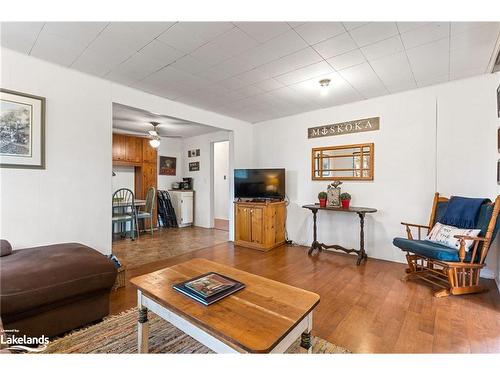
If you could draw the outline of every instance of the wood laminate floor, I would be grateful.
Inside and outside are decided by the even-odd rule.
[[[325,252],[309,258],[305,247],[283,246],[267,253],[236,246],[228,242],[138,267],[128,272],[126,287],[113,292],[111,296],[111,315],[136,306],[136,290],[127,280],[132,277],[150,272],[196,257],[206,258],[259,275],[318,293],[322,297],[313,319],[313,334],[358,353],[500,353],[500,296],[493,280],[481,280],[490,288],[489,292],[475,295],[455,296],[439,299],[433,297],[431,289],[425,284],[401,281],[405,265],[373,259],[357,268],[355,258],[348,255]]]

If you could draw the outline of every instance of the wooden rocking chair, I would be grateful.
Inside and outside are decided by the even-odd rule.
[[[427,236],[431,228],[444,216],[449,198],[440,197],[436,192],[434,199],[429,225],[419,225],[402,222],[406,229],[407,238],[394,238],[393,244],[407,253],[406,257],[408,264],[407,274],[402,280],[418,278],[426,281],[441,288],[440,290],[434,293],[434,297],[444,297],[451,294],[456,295],[482,292],[488,290],[484,287],[479,285],[479,277],[480,271],[485,265],[485,259],[500,223],[497,219],[500,209],[500,194],[494,202],[484,203],[480,208],[476,222],[476,228],[482,230],[477,237],[463,236],[458,235],[454,237],[460,240],[460,246],[458,250],[428,241],[422,240],[422,230]],[[466,250],[465,240],[472,240],[473,244],[468,252]],[[416,228],[418,235],[418,240],[414,239],[411,228]]]

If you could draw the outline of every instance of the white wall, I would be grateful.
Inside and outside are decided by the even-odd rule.
[[[172,101],[100,79],[6,49],[1,47],[1,87],[46,97],[47,101],[46,128],[46,170],[34,170],[0,169],[0,236],[10,241],[15,248],[68,241],[84,243],[104,253],[111,253],[111,235],[112,155],[112,106],[113,102],[230,130],[235,144],[240,151],[232,161],[236,166],[244,168],[253,165],[253,130],[249,123]]]
[[[160,145],[158,149],[158,155],[163,156],[176,157],[176,172],[175,176],[158,175],[158,190],[169,190],[173,182],[177,182],[181,181],[184,176],[183,149],[183,143],[182,139],[162,137]]]
[[[116,175],[112,177],[112,190],[113,194],[117,189],[126,188],[135,191],[135,168],[132,166],[113,166],[113,171]]]
[[[193,149],[200,149],[200,157],[184,158],[184,173],[185,177],[192,177],[195,191],[195,214],[194,225],[209,228],[213,227],[213,223],[214,207],[212,206],[213,188],[213,162],[212,143],[217,142],[231,140],[233,139],[233,132],[220,131],[183,139],[184,155],[187,155],[187,151]],[[200,161],[200,171],[189,172],[189,162],[195,162]],[[228,202],[232,202],[232,193],[227,196]],[[232,154],[231,148],[229,153]],[[233,172],[230,172],[231,177]]]
[[[326,188],[327,182],[312,181],[310,175],[311,147],[371,142],[375,143],[375,178],[373,182],[344,182],[341,188],[353,194],[352,205],[378,208],[378,213],[366,217],[366,248],[370,257],[404,262],[403,253],[392,245],[393,237],[405,235],[400,221],[405,220],[415,223],[427,223],[435,190],[445,194],[493,197],[497,194],[496,179],[496,105],[494,101],[499,76],[485,75],[465,80],[310,112],[256,124],[254,130],[254,151],[257,167],[284,167],[287,171],[287,193],[290,199],[287,227],[290,239],[308,246],[312,240],[312,220],[310,212],[300,206],[317,201],[317,193]],[[334,214],[319,212],[319,237],[322,242],[358,247],[358,218],[344,213]],[[379,115],[381,123],[379,131],[307,140],[307,127]],[[497,274],[496,262],[491,256],[489,267]]]
[[[229,193],[229,180],[230,176],[229,171],[229,141],[219,142],[213,144],[214,150],[214,172],[213,176],[214,192],[214,218],[223,219],[228,219],[230,202],[228,199]]]
[[[46,170],[12,169],[0,169],[1,183],[1,206],[0,227],[1,237],[9,240],[15,248],[62,242],[80,242],[93,247],[104,253],[109,253],[111,249],[111,152],[111,86],[105,81],[72,71],[1,48],[1,87],[13,90],[46,97]]]

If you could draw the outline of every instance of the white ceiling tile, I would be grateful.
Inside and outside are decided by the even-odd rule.
[[[424,87],[437,84],[444,83],[449,81],[449,78],[448,73],[447,75],[437,76],[432,76],[427,78],[417,79],[417,86],[420,87]]]
[[[137,53],[129,59],[118,66],[112,71],[118,74],[136,80],[141,80],[145,78],[152,73],[162,68],[164,64],[158,60],[150,58],[141,54]]]
[[[272,78],[270,78],[256,83],[253,85],[265,92],[271,91],[282,87],[283,87],[283,84]]]
[[[97,37],[106,27],[108,23],[104,22],[46,22],[42,33],[48,33],[73,42],[78,45],[85,47]]]
[[[207,64],[205,64],[199,61],[188,55],[187,55],[178,59],[170,65],[173,67],[180,70],[193,74],[195,74],[207,69],[208,68]]]
[[[138,80],[128,76],[123,75],[117,72],[112,72],[108,74],[104,77],[108,80],[127,86],[131,86],[137,83],[139,81]]]
[[[388,94],[387,90],[382,83],[371,67],[367,62],[353,67],[342,70],[339,73],[343,78],[365,97],[368,98]]]
[[[345,33],[326,40],[315,45],[313,47],[323,58],[328,59],[328,58],[343,54],[350,51],[357,49],[358,47],[354,41],[348,33]]]
[[[206,70],[199,73],[199,75],[213,81],[218,81],[226,79],[249,70],[253,69],[253,66],[246,62],[238,58],[233,57],[218,64]]]
[[[416,88],[416,84],[405,52],[402,52],[395,54],[370,62],[370,64],[375,72],[390,92],[393,93]]]
[[[297,69],[324,60],[313,48],[309,47],[280,58],[265,64],[261,67],[266,70],[269,76],[275,76],[289,72]]]
[[[239,94],[243,96],[243,97],[247,97],[254,96],[265,92],[258,87],[250,85],[252,86],[247,86],[239,89],[234,92],[237,94]]]
[[[207,64],[215,65],[231,57],[248,50],[257,45],[257,42],[238,28],[233,28],[233,29],[219,36],[191,53],[193,57]]]
[[[101,33],[97,39],[104,38],[111,40],[115,43],[124,44],[136,50],[136,51],[143,47],[173,25],[173,22],[113,22],[108,25]]]
[[[234,28],[234,24],[230,22],[180,22],[174,26],[177,27],[181,27],[185,33],[197,35],[205,41],[209,41],[217,37]]]
[[[435,42],[430,43],[414,48],[407,50],[407,53],[413,73],[417,83],[432,80],[436,77],[441,77],[449,74],[449,42],[448,37]]]
[[[310,79],[316,77],[329,74],[333,72],[333,70],[329,64],[325,61],[321,61],[321,62],[310,65],[296,70],[273,78],[282,83],[286,85],[289,85]]]
[[[234,78],[236,78],[244,83],[244,84],[249,85],[262,81],[266,79],[271,78],[268,74],[265,69],[264,69],[260,67],[259,68],[255,68],[251,70],[238,75]]]
[[[473,44],[466,48],[455,49],[450,51],[450,77],[452,79],[456,79],[451,77],[455,77],[459,74],[462,75],[466,72],[471,71],[476,72],[485,73],[488,67],[490,59],[489,53],[492,47],[486,44]]]
[[[430,22],[397,22],[397,26],[400,33],[402,33],[419,28],[428,24]]]
[[[295,28],[295,29],[310,45],[318,43],[329,38],[343,33],[346,31],[344,27],[341,22],[309,22],[302,25]]]
[[[480,67],[472,67],[462,70],[456,70],[452,69],[450,75],[450,79],[452,80],[456,80],[465,78],[477,75],[484,74],[485,71],[486,70]]]
[[[489,23],[485,23],[479,27],[472,28],[465,32],[456,34],[451,36],[450,41],[450,50],[461,49],[465,48],[472,49],[478,45],[489,45],[489,48],[493,48],[499,36],[500,28],[500,23],[495,23],[491,22]]]
[[[357,49],[350,52],[340,55],[331,58],[327,60],[330,65],[336,70],[340,70],[366,62],[366,59],[359,49]]]
[[[45,23],[42,22],[0,22],[0,37],[2,46],[24,53],[29,53]]]
[[[83,51],[85,47],[80,44],[76,44],[73,42],[52,34],[41,32],[31,52],[32,56],[56,63],[65,66],[70,66]]]
[[[370,22],[342,22],[344,26],[348,31],[368,24]]]
[[[403,42],[406,49],[408,49],[431,42],[435,41],[440,39],[449,37],[450,26],[449,22],[429,22],[425,26],[402,33],[401,36]]]
[[[114,38],[105,37],[101,35],[94,41],[90,45],[79,58],[79,60],[88,56],[92,56],[93,61],[101,61],[105,64],[113,66],[117,65],[124,61],[137,52],[137,49],[129,44],[117,42]]]
[[[144,81],[149,82],[153,82],[167,86],[171,85],[176,83],[190,89],[198,89],[205,86],[209,86],[209,82],[199,77],[180,70],[174,68],[170,66],[167,66],[159,71],[147,77]]]
[[[247,34],[256,40],[261,43],[265,42],[285,32],[290,30],[290,26],[284,22],[238,22],[234,24],[242,30]]]
[[[189,31],[189,28],[183,24],[177,23],[170,28],[165,32],[158,37],[158,40],[167,44],[185,53],[190,53],[204,44],[208,42],[205,38]]]
[[[256,67],[290,54],[307,47],[307,45],[304,41],[294,30],[290,30],[240,55],[239,58]]]
[[[111,59],[88,51],[84,51],[79,57],[71,66],[71,68],[87,73],[101,77],[107,73],[113,68],[117,66],[119,62],[117,63],[115,59]]]
[[[451,36],[456,35],[461,33],[470,31],[473,29],[489,25],[492,26],[496,24],[498,25],[498,22],[451,22]]]
[[[246,83],[242,81],[235,77],[233,77],[217,82],[219,84],[230,90],[234,90],[238,89],[247,85]]]
[[[366,58],[370,61],[375,60],[382,57],[400,52],[404,50],[404,47],[402,43],[399,35],[395,36],[367,46],[360,48]]]
[[[395,22],[373,22],[351,30],[349,32],[354,41],[356,42],[359,47],[362,47],[385,39],[398,34],[398,30]]]
[[[143,55],[150,58],[160,61],[165,65],[167,65],[175,61],[186,54],[168,45],[157,40],[153,40],[153,41],[142,48],[139,52]]]

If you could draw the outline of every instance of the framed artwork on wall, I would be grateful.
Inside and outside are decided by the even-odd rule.
[[[161,175],[174,176],[176,175],[176,158],[174,157],[162,156],[159,157],[159,163],[160,165],[159,170],[159,174]]]
[[[17,92],[5,89],[0,89],[0,167],[9,168],[45,169],[45,98],[24,93]]]
[[[190,172],[195,171],[199,171],[200,169],[200,162],[190,162],[189,165],[189,170]]]

